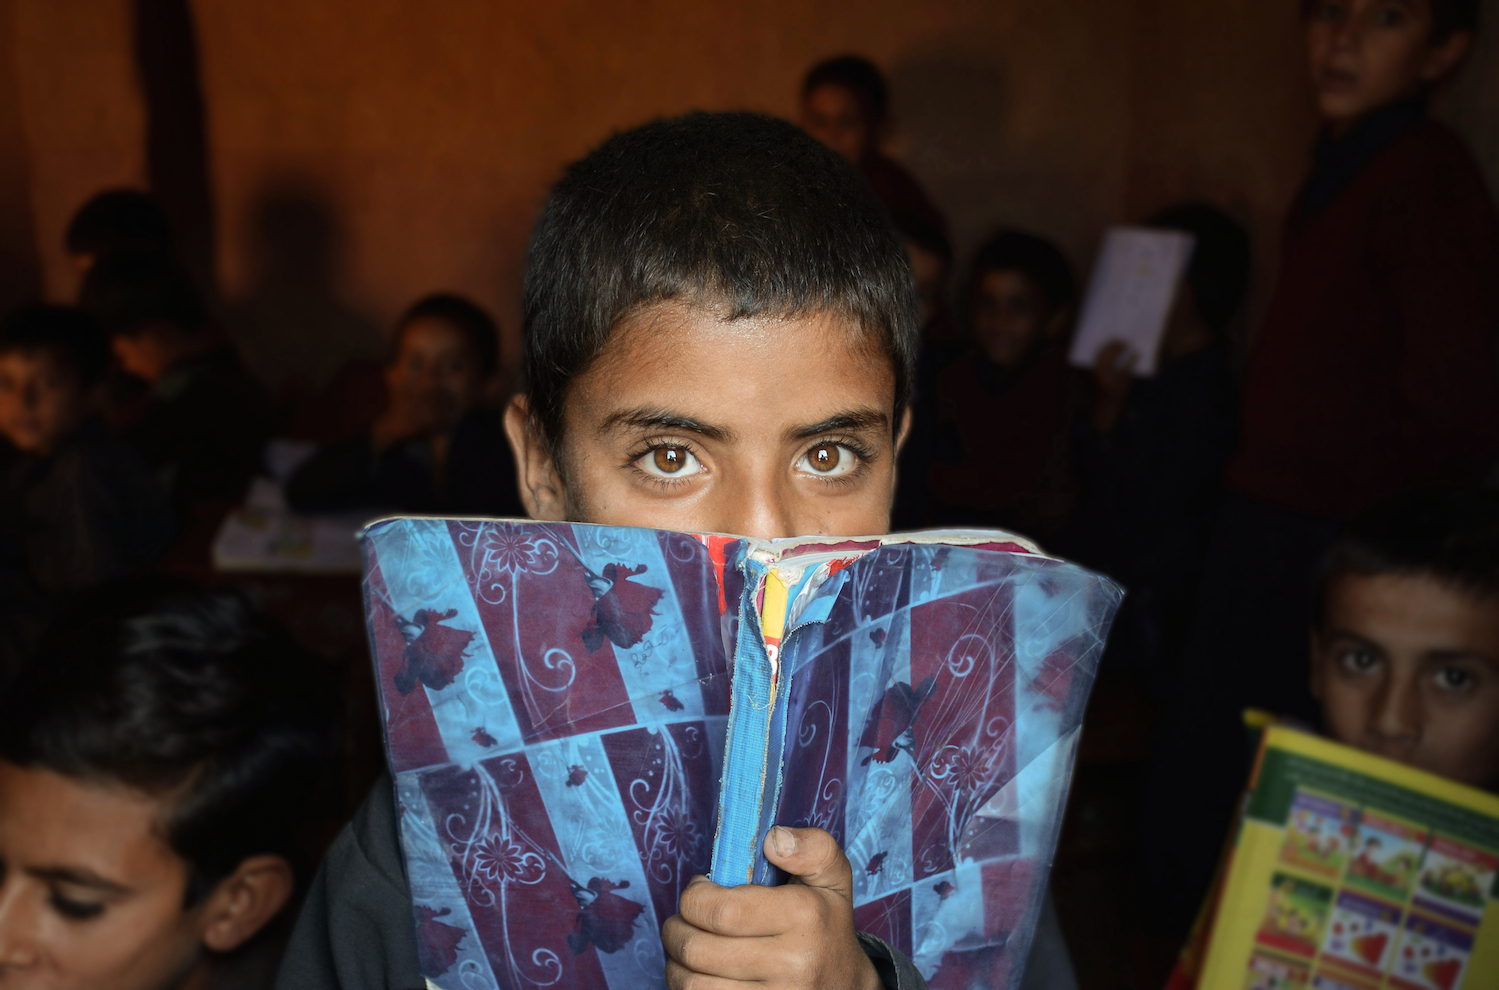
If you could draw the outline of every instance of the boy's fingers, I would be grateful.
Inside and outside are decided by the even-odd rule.
[[[795,877],[802,885],[835,890],[851,902],[852,886],[852,871],[848,860],[832,835],[822,829],[775,826],[768,833],[764,843],[764,851],[767,859],[774,865]]]
[[[789,921],[776,906],[778,889],[750,884],[732,888],[723,887],[705,879],[689,883],[679,899],[679,917],[694,927],[717,935],[741,938],[779,935],[788,929]]]
[[[669,919],[662,927],[662,941],[669,960],[694,973],[731,980],[753,982],[765,976],[762,955],[766,950],[766,941],[758,938],[739,938],[717,934],[694,927],[679,915]]]
[[[693,972],[670,958],[666,961],[666,984],[669,990],[743,990],[742,984],[736,981],[714,976]]]

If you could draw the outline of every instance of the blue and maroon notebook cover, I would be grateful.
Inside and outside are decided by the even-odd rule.
[[[719,883],[779,882],[758,849],[769,825],[816,826],[833,833],[852,861],[857,925],[910,955],[934,988],[1018,985],[1055,845],[1081,719],[1106,632],[1122,593],[1116,585],[1004,533],[921,533],[868,539],[775,541],[602,526],[491,520],[399,518],[374,523],[364,533],[366,609],[423,974],[440,988],[645,988],[665,985],[660,930],[690,877],[707,872]]]

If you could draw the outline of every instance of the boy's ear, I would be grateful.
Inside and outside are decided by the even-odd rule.
[[[1464,58],[1472,44],[1472,33],[1465,31],[1454,31],[1442,42],[1429,46],[1427,55],[1422,65],[1420,74],[1423,81],[1427,83],[1435,83],[1447,76]]]
[[[532,424],[528,398],[524,393],[518,393],[512,397],[505,410],[505,427],[515,460],[519,493],[529,516],[538,520],[562,521],[567,518],[564,487],[548,447]]]
[[[238,949],[271,921],[292,896],[295,886],[293,870],[285,858],[275,855],[257,855],[242,861],[234,872],[216,886],[203,907],[201,941],[209,951],[224,953]]]

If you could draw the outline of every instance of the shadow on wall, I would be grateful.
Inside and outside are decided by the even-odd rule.
[[[249,367],[286,403],[293,404],[318,390],[347,362],[382,356],[385,336],[377,324],[343,303],[336,288],[345,248],[343,233],[326,198],[305,185],[286,183],[269,186],[254,200],[248,255],[251,274],[247,294],[229,308],[228,321]]]
[[[1009,136],[1011,98],[1005,63],[959,50],[943,48],[925,51],[892,66],[889,75],[902,157],[947,213],[960,263],[969,251],[1001,225],[1025,228],[1055,241],[1080,265],[1090,259],[1100,228],[1113,218],[1097,207],[1097,195],[1078,173],[1077,163],[1057,160],[1060,149],[1017,146]]]

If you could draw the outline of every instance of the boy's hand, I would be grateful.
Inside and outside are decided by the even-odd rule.
[[[1098,352],[1092,372],[1095,389],[1090,419],[1095,431],[1105,436],[1112,433],[1124,409],[1133,385],[1133,368],[1138,362],[1138,355],[1123,341],[1113,340]]]
[[[883,984],[855,935],[852,902],[852,871],[848,860],[829,832],[813,828],[794,829],[777,826],[769,832],[763,849],[768,860],[794,877],[784,887],[745,885],[726,889],[703,877],[694,878],[681,896],[679,914],[667,920],[661,932],[667,954],[666,975],[670,990],[729,990],[742,982],[789,990],[877,990]]]

